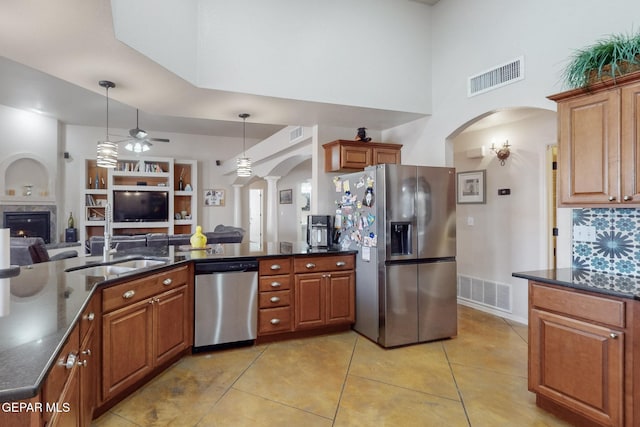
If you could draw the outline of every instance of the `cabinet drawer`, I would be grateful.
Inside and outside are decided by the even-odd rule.
[[[307,257],[294,258],[294,269],[295,273],[299,273],[323,271],[331,271],[350,270],[354,269],[354,255],[337,255],[335,256]]]
[[[160,292],[177,287],[188,282],[188,268],[187,266],[137,279],[107,288],[103,290],[103,312],[107,312],[145,299]]]
[[[58,401],[66,382],[70,376],[73,369],[65,366],[70,354],[73,354],[72,358],[76,358],[73,367],[77,367],[76,363],[80,360],[77,357],[80,345],[79,340],[79,327],[75,326],[73,330],[59,354],[55,363],[48,374],[44,387],[43,398],[44,402],[52,403]]]
[[[281,307],[279,308],[268,308],[259,310],[259,321],[258,332],[262,334],[277,332],[285,332],[291,330],[291,307]]]
[[[289,275],[280,275],[276,276],[260,277],[259,282],[259,291],[262,292],[270,291],[289,290],[290,286],[291,280]]]
[[[259,265],[259,276],[274,275],[289,274],[291,271],[291,259],[287,257],[288,258],[272,258],[260,260]]]
[[[288,290],[284,291],[264,292],[259,293],[259,308],[263,308],[280,307],[289,306],[291,301],[291,292]]]
[[[566,290],[558,289],[533,283],[530,286],[530,299],[532,307],[548,310],[587,320],[601,323],[620,328],[625,328],[625,303],[622,301]]]

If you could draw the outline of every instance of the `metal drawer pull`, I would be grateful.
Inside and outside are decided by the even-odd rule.
[[[90,313],[84,317],[85,319],[89,321],[93,321],[95,317],[95,314],[92,312]]]
[[[276,296],[274,296],[270,298],[270,300],[273,304],[274,303],[280,302],[280,298]]]
[[[271,265],[270,269],[273,270],[280,270],[281,268],[282,267],[278,264],[273,264],[275,265]]]
[[[614,196],[609,196],[608,200],[611,201],[615,201],[616,199],[616,197]]]
[[[280,319],[274,318],[275,319],[271,319],[270,322],[273,325],[278,325],[280,323]]]
[[[87,350],[84,350],[80,353],[87,356],[91,356],[91,354],[92,354],[90,349],[85,349]]]
[[[342,261],[338,261],[337,263],[336,261],[336,266],[338,267],[342,267],[346,266],[346,262]]]
[[[281,283],[279,282],[272,282],[271,285],[272,287],[276,288],[281,286]]]
[[[83,361],[78,361],[77,364],[79,366],[85,367],[86,369],[87,365],[87,360],[81,360]]]
[[[625,201],[631,201],[632,199],[632,197],[630,196],[624,196],[623,199]]]
[[[307,269],[311,269],[316,267],[316,264],[312,263],[307,263],[306,266]]]
[[[163,285],[167,286],[172,284],[172,279],[170,278],[165,279],[162,283],[163,283]]]
[[[131,290],[124,292],[122,296],[125,299],[130,299],[135,295],[135,291],[134,290]]]
[[[76,364],[77,357],[74,353],[70,353],[67,357],[66,361],[65,361],[64,365],[66,368],[67,369],[72,369]]]
[[[615,339],[619,338],[618,337],[618,335],[614,333],[610,333],[610,338]]]

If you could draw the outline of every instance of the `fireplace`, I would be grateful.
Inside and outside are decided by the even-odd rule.
[[[50,211],[29,211],[27,212],[4,212],[3,217],[4,228],[9,228],[11,237],[42,237],[46,243],[51,243]]]

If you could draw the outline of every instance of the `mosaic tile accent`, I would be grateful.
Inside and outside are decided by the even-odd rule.
[[[583,209],[573,209],[573,215],[572,222],[573,226],[580,225],[596,227],[596,242],[584,242],[572,241],[572,268],[604,273],[636,277],[640,277],[640,210],[629,208],[620,209],[606,208],[587,208]]]

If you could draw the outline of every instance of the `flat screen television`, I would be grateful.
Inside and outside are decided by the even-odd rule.
[[[169,209],[168,202],[168,192],[156,191],[113,191],[113,222],[167,222]]]

